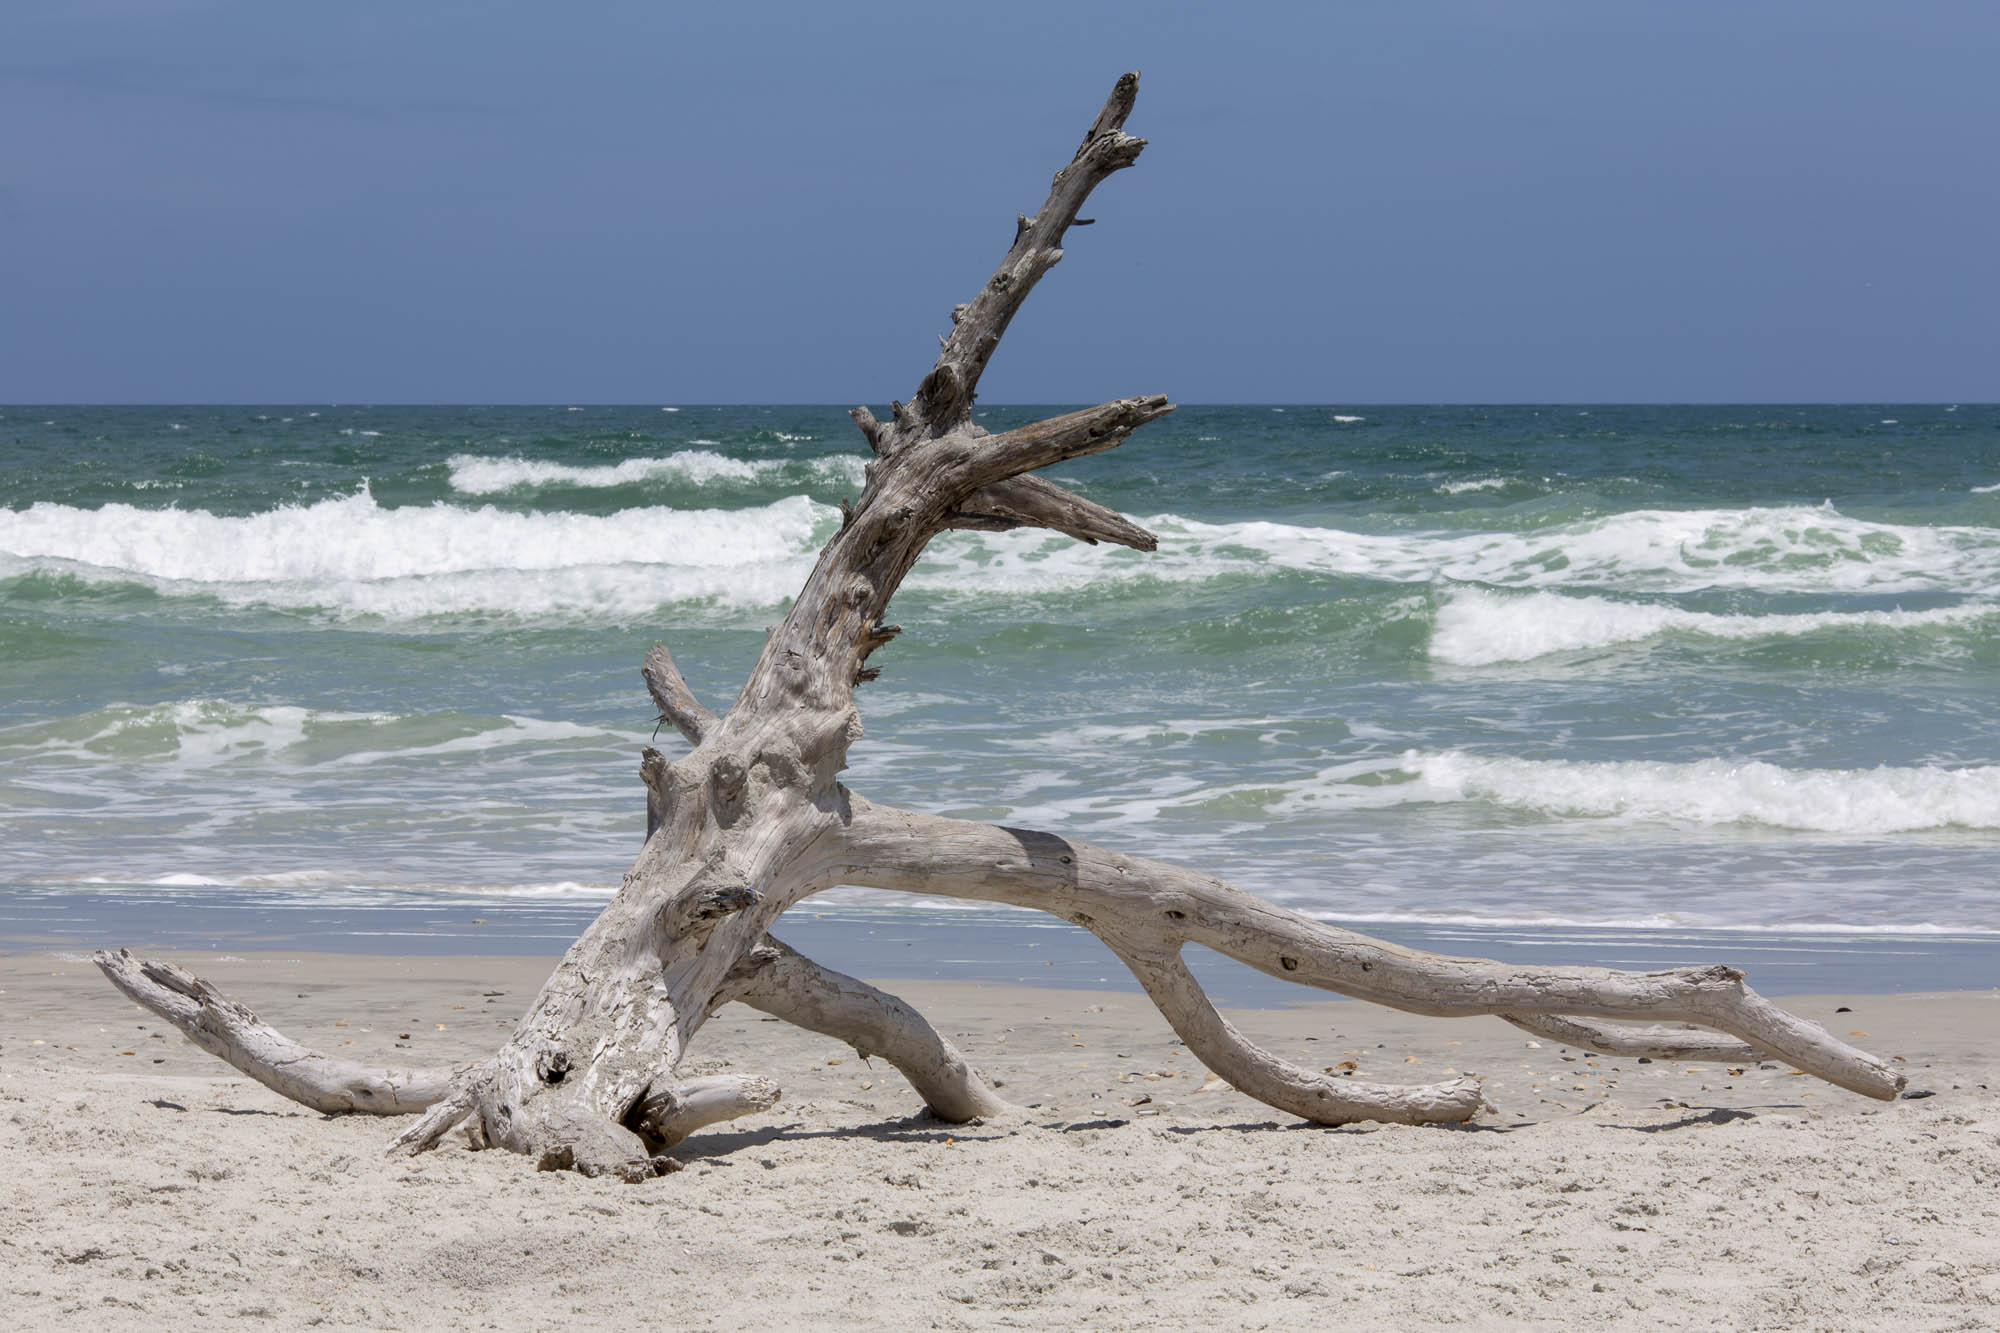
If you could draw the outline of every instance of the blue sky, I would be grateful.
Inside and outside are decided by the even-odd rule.
[[[858,3],[347,3],[336,6],[158,0],[7,0],[0,31],[0,402],[854,402],[908,396],[953,305],[977,288],[1122,69],[1145,71],[1131,130],[1153,141],[1141,164],[1102,187],[1064,262],[1038,289],[986,377],[987,401],[1072,402],[1159,391],[1188,402],[1993,400],[2000,397],[1999,7],[1988,3],[1549,2],[1175,5]]]

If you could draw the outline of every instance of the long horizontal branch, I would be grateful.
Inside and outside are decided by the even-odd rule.
[[[1747,1044],[1687,1025],[1615,1025],[1598,1023],[1557,1015],[1502,1014],[1496,1015],[1523,1030],[1570,1045],[1613,1056],[1641,1056],[1666,1059],[1748,1060],[1762,1059],[1766,1052]]]
[[[1744,985],[1741,972],[1721,966],[1636,974],[1595,968],[1516,967],[1413,950],[1327,925],[1266,902],[1213,878],[1166,863],[1117,854],[1081,841],[874,806],[850,793],[850,817],[835,882],[1021,905],[1052,912],[1094,931],[1113,945],[1142,955],[1197,942],[1276,977],[1361,998],[1409,1012],[1438,1016],[1555,1015],[1695,1023],[1726,1032],[1807,1072],[1867,1096],[1893,1098],[1904,1079],[1881,1060],[1835,1039],[1818,1026],[1779,1009]]]

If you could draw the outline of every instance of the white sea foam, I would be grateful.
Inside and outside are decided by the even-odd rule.
[[[1444,483],[1436,488],[1438,493],[1452,495],[1504,488],[1508,483],[1508,479],[1495,477]]]
[[[786,473],[797,476],[801,469],[813,480],[828,484],[865,485],[866,460],[847,454],[811,460],[738,460],[707,450],[689,449],[661,457],[630,458],[610,465],[580,466],[519,458],[460,454],[447,459],[452,489],[467,495],[492,495],[550,486],[605,488],[662,480],[697,486],[731,483],[750,484]],[[779,435],[786,440],[811,438]]]
[[[1925,922],[1861,923],[1806,921],[1720,923],[1705,916],[1675,912],[1593,915],[1524,915],[1407,911],[1337,911],[1307,906],[1298,908],[1304,914],[1328,921],[1363,924],[1402,924],[1512,930],[1597,931],[1666,932],[1682,938],[1692,934],[1770,935],[1779,939],[1794,937],[1827,941],[1819,947],[1839,952],[1875,953],[1870,948],[1841,947],[1840,941],[1854,937],[1889,936],[1931,937],[1942,936],[1989,937],[2000,934],[2000,930]]]
[[[254,706],[199,699],[154,705],[109,704],[82,716],[0,728],[0,758],[12,762],[56,759],[87,762],[116,761],[143,756],[161,758],[189,767],[207,767],[252,757],[274,755],[302,742],[310,725],[334,722],[373,722],[381,715],[318,711],[287,705]]]
[[[0,574],[9,563],[70,573],[94,581],[140,581],[168,593],[206,593],[233,604],[310,607],[399,618],[482,610],[532,615],[630,615],[676,602],[718,598],[737,604],[770,604],[796,591],[836,513],[802,496],[738,510],[635,508],[608,515],[513,512],[446,505],[382,508],[365,491],[352,497],[244,516],[112,504],[93,511],[48,503],[0,513]]]
[[[433,759],[441,755],[478,753],[509,747],[579,741],[604,742],[640,739],[614,736],[602,729],[566,722],[503,714],[495,724],[470,733],[432,742],[349,752],[327,760],[326,766],[378,767],[389,762]]]
[[[2000,766],[1949,768],[1936,766],[1793,770],[1762,762],[1560,761],[1486,757],[1450,749],[1442,752],[1409,751],[1394,763],[1342,764],[1294,786],[1277,804],[1280,812],[1297,813],[1318,808],[1350,809],[1420,803],[1479,802],[1549,815],[1688,825],[1747,825],[1852,836],[1871,836],[1945,829],[2000,830]]]
[[[1645,640],[1671,632],[1734,640],[1789,637],[1842,629],[1905,630],[1974,623],[2000,616],[2000,605],[1978,604],[1919,611],[1870,611],[1759,615],[1703,613],[1667,606],[1545,592],[1503,594],[1470,588],[1455,590],[1438,612],[1428,652],[1434,660],[1467,666],[1526,661],[1551,654],[1597,649]]]
[[[1368,534],[1263,522],[1211,525],[1166,516],[1152,521],[1176,555],[1205,556],[1224,566],[1250,559],[1288,567],[1413,582],[1444,580],[1525,587],[1601,587],[1624,591],[1687,592],[1711,588],[1752,588],[1770,591],[1891,593],[1937,590],[1977,594],[2000,591],[2000,529],[1895,525],[1850,518],[1825,507],[1790,506],[1719,510],[1641,510],[1530,532]]]
[[[482,883],[446,886],[447,891],[475,896],[517,899],[571,901],[580,900],[609,900],[619,887],[613,883],[592,883],[573,881],[511,884],[503,883]]]
[[[226,602],[406,618],[471,612],[535,617],[627,619],[678,603],[744,608],[780,605],[796,591],[838,516],[804,495],[742,509],[633,508],[610,514],[530,513],[446,504],[383,508],[365,491],[354,496],[241,517],[114,504],[91,510],[48,503],[0,512],[0,578],[38,569],[100,582],[141,582],[169,595],[204,594]],[[1637,512],[1529,532],[1358,532],[1270,522],[1210,524],[1164,514],[1143,521],[1162,536],[1155,555],[1091,548],[1043,531],[942,534],[907,582],[912,589],[973,596],[1030,595],[1147,580],[1181,583],[1291,569],[1414,584],[1440,581],[1528,589],[1604,590],[1644,594],[1731,587],[1783,592],[1943,592],[1982,597],[2000,593],[2000,529],[1879,524],[1850,518],[1821,507]],[[1621,614],[1592,608],[1583,619]]]
[[[371,906],[402,906],[414,900],[480,898],[535,902],[601,902],[613,897],[618,884],[567,880],[516,883],[385,880],[365,872],[342,872],[318,868],[237,874],[208,871],[178,871],[134,878],[131,874],[61,876],[57,882],[86,885],[94,889],[144,892],[157,889],[248,890],[295,894],[316,908],[331,909]]]
[[[1210,524],[1165,514],[1142,520],[1161,536],[1161,550],[1149,556],[1087,548],[1037,531],[949,535],[936,541],[910,586],[1029,594],[1139,578],[1185,582],[1278,568],[1414,583],[1444,581],[1530,588],[1576,587],[1665,594],[1734,587],[1789,592],[1953,592],[1975,595],[2000,594],[2000,529],[1879,524],[1848,518],[1826,508],[1787,507],[1734,510],[1637,511],[1530,532],[1369,533],[1268,522]]]
[[[564,721],[512,715],[485,717],[452,714],[406,715],[318,710],[283,704],[247,704],[211,699],[194,699],[151,705],[112,703],[73,717],[0,728],[0,762],[22,765],[45,763],[121,764],[137,760],[161,761],[179,768],[204,768],[249,761],[318,768],[369,767],[413,759],[427,762],[446,754],[471,754],[514,747],[636,746],[644,742],[645,732],[620,733]]]
[[[21,558],[51,558],[171,580],[220,583],[364,580],[487,570],[547,570],[637,562],[724,566],[790,555],[808,540],[823,509],[802,496],[744,510],[631,509],[604,516],[558,513],[523,514],[491,508],[468,509],[442,504],[383,509],[365,491],[351,497],[239,517],[176,509],[142,509],[115,503],[91,511],[46,502],[0,515],[0,549]]]

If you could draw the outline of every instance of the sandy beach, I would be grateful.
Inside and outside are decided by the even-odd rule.
[[[0,1212],[8,1325],[16,1327],[701,1328],[1246,1328],[1335,1326],[1988,1329],[2000,1315],[2000,989],[1932,995],[1788,997],[1786,1005],[1907,1066],[1915,1098],[1880,1104],[1772,1067],[1604,1059],[1535,1040],[1495,1020],[1427,1021],[1344,1001],[1233,1013],[1240,1026],[1292,1060],[1387,1080],[1478,1072],[1491,1106],[1470,1128],[1305,1127],[1213,1083],[1139,995],[932,982],[895,982],[1024,1108],[1016,1120],[958,1127],[931,1121],[893,1069],[735,1005],[720,1012],[699,1039],[691,1066],[772,1075],[787,1095],[771,1112],[692,1138],[675,1152],[686,1169],[635,1187],[534,1170],[523,1158],[451,1148],[414,1160],[384,1156],[388,1121],[318,1116],[239,1076],[121,997],[76,956],[27,951],[0,958],[0,1137],[13,1170]],[[178,957],[302,1040],[357,1059],[440,1064],[478,1056],[497,1042],[548,969],[543,959],[201,954]]]

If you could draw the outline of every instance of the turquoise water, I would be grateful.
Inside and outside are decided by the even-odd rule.
[[[877,656],[849,782],[876,800],[1054,830],[1201,866],[1303,911],[1399,928],[1983,934],[2000,923],[2000,407],[1187,407],[1111,452],[1051,474],[1161,533],[1158,554],[1092,548],[1036,533],[944,535],[895,601],[904,635]],[[862,478],[861,442],[841,409],[812,407],[438,408],[0,408],[0,875],[18,933],[58,933],[66,909],[119,900],[121,929],[190,901],[314,914],[576,918],[610,893],[642,836],[637,752],[653,732],[636,665],[650,642],[668,641],[699,694],[722,708]],[[994,430],[1044,413],[994,408]],[[887,901],[842,889],[835,905]]]

